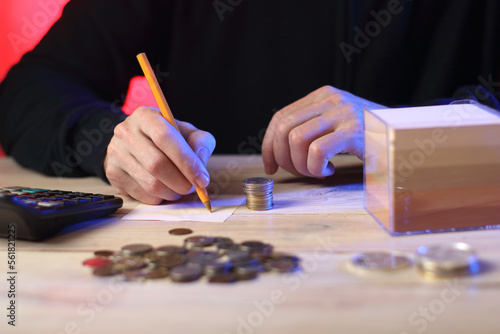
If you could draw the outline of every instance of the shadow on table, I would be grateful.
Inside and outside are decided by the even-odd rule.
[[[358,190],[360,184],[363,185],[363,166],[342,166],[340,167],[336,167],[334,175],[328,177],[323,179],[319,179],[310,177],[293,177],[281,179],[279,182],[285,184],[290,183],[294,183],[315,184],[319,185],[332,187],[333,186],[341,186],[356,185]]]

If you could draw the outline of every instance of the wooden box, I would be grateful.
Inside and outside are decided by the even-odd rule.
[[[496,110],[477,104],[454,104],[442,106],[419,107],[365,111],[365,159],[364,164],[365,208],[391,235],[484,228],[500,228],[500,115]]]

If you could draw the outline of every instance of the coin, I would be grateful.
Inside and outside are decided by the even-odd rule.
[[[401,255],[390,252],[363,252],[355,254],[351,259],[351,262],[355,268],[366,270],[379,271],[389,271],[401,269],[410,266],[411,262],[406,256]]]
[[[275,271],[281,273],[294,272],[299,270],[300,268],[298,265],[298,263],[288,258],[282,258],[278,259],[271,260],[265,264],[269,265],[270,270]]]
[[[233,283],[237,281],[237,276],[231,273],[226,273],[222,274],[216,275],[209,277],[209,283]]]
[[[110,250],[99,250],[94,252],[94,255],[98,257],[109,257],[113,256],[115,252]]]
[[[194,232],[190,229],[186,228],[178,228],[174,229],[171,229],[169,232],[169,234],[174,235],[185,235],[193,233]]]
[[[271,254],[272,250],[273,249],[271,245],[258,241],[245,241],[241,243],[241,248],[250,252],[250,254],[255,255],[253,256],[265,257]]]
[[[140,257],[122,257],[115,260],[114,265],[117,268],[121,271],[134,270],[140,269],[146,267],[147,263],[144,258]]]
[[[126,281],[142,281],[169,277],[172,282],[191,282],[205,275],[211,283],[228,283],[240,280],[247,280],[256,278],[260,274],[271,270],[279,272],[293,272],[300,269],[299,263],[300,259],[294,255],[282,253],[273,253],[273,246],[258,240],[248,240],[241,243],[236,243],[228,237],[192,236],[184,240],[184,246],[168,245],[161,246],[154,249],[151,245],[139,243],[123,246],[120,251],[102,250],[94,252],[94,258],[84,260],[82,265],[92,267],[94,276],[114,276]]]
[[[169,271],[165,268],[157,267],[149,267],[142,270],[142,275],[143,275],[145,279],[158,279],[167,277],[169,275]]]
[[[122,247],[122,251],[125,256],[142,256],[153,250],[153,247],[147,244],[130,244]]]
[[[244,180],[243,185],[243,190],[246,194],[246,204],[247,208],[253,211],[261,211],[270,210],[274,206],[273,199],[273,180],[269,178],[256,177],[254,178],[249,178]]]
[[[232,239],[225,237],[214,237],[213,240],[213,244],[218,248],[226,246],[234,245],[234,241]]]
[[[201,277],[203,273],[201,269],[197,267],[179,266],[178,266],[171,269],[170,274],[171,280],[175,282],[191,282],[197,280]]]
[[[171,268],[184,264],[186,261],[186,256],[182,254],[179,254],[171,253],[166,255],[158,257],[151,261],[150,263],[157,267]]]
[[[205,274],[210,277],[211,276],[217,275],[225,273],[229,273],[232,269],[233,267],[232,263],[228,261],[226,262],[214,260],[205,264],[204,269]]]
[[[261,265],[257,264],[253,263],[255,264],[252,264],[240,266],[235,267],[235,271],[237,276],[239,280],[248,280],[253,279],[257,277],[259,273],[263,271],[263,267]]]
[[[102,267],[96,268],[93,271],[93,275],[98,276],[113,276],[117,274],[120,274],[122,271],[113,264],[109,264],[107,265]]]
[[[457,242],[459,243],[425,245],[417,248],[416,255],[416,260],[417,266],[423,273],[438,276],[453,276],[477,273],[479,270],[479,262],[474,251],[471,246],[465,243]]]
[[[172,245],[164,245],[166,246],[161,246],[155,249],[155,253],[158,255],[177,254],[184,254],[188,251],[183,247]]]
[[[185,239],[184,242],[185,247],[189,249],[194,248],[200,248],[207,247],[213,245],[214,241],[214,237],[204,236],[194,236]]]

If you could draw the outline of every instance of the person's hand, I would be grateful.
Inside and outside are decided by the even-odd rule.
[[[198,129],[189,123],[177,121],[181,134],[166,120],[162,116],[158,109],[145,107],[139,107],[124,121],[116,126],[113,136],[108,146],[104,163],[104,167],[108,180],[120,193],[128,195],[146,204],[158,204],[165,200],[174,201],[183,195],[194,191],[194,186],[203,188],[209,185],[209,174],[205,166],[215,147],[215,138],[209,133]]]
[[[334,165],[328,160],[339,153],[350,153],[363,160],[364,148],[363,109],[381,109],[385,107],[366,100],[330,86],[323,86],[305,97],[278,111],[273,117],[266,131],[262,146],[262,155],[266,173],[273,174],[281,167],[291,173],[298,176],[302,175],[319,178],[334,174]]]

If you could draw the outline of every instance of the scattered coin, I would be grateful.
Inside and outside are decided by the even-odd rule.
[[[229,273],[225,273],[223,274],[217,275],[209,277],[209,283],[233,283],[237,281],[238,279],[235,274]]]
[[[170,278],[171,282],[192,282],[205,276],[210,283],[226,283],[254,279],[260,274],[272,270],[279,272],[295,272],[299,267],[300,259],[294,255],[279,253],[273,253],[273,246],[257,240],[244,241],[240,244],[226,237],[194,236],[184,239],[184,246],[166,245],[155,248],[147,244],[130,244],[123,247],[117,252],[109,250],[94,252],[95,257],[84,261],[83,265],[92,268],[94,276],[115,276],[126,281],[143,281],[154,279]]]
[[[380,252],[364,252],[356,254],[351,258],[351,262],[355,268],[366,270],[377,271],[389,271],[401,269],[410,266],[411,262],[409,258],[403,255],[397,254],[390,252]]]
[[[169,275],[169,271],[165,268],[157,267],[150,267],[143,269],[142,273],[145,279],[158,279],[165,278]]]
[[[190,249],[195,248],[200,248],[207,247],[213,245],[214,241],[214,238],[209,236],[194,236],[188,238],[184,240],[184,244],[186,248]]]
[[[97,257],[109,257],[113,256],[115,252],[110,250],[98,250],[100,251],[95,251],[94,254]]]
[[[93,271],[93,275],[98,276],[113,276],[122,273],[122,272],[120,269],[116,268],[114,264],[109,264],[107,265],[102,267],[96,268]]]
[[[479,262],[474,251],[471,246],[465,243],[457,242],[459,243],[426,245],[419,247],[416,252],[416,261],[418,269],[420,269],[422,273],[433,276],[456,276],[473,274],[479,272]]]
[[[155,253],[159,255],[176,254],[184,254],[187,252],[186,248],[178,246],[172,245],[164,245],[166,246],[162,246],[155,249]]]
[[[193,233],[194,232],[190,229],[186,228],[178,228],[174,229],[171,229],[169,232],[169,234],[174,235],[185,235]]]
[[[246,194],[246,205],[248,209],[255,211],[263,211],[272,209],[274,205],[273,200],[273,180],[269,178],[259,177],[249,178],[244,180],[243,185],[243,190]]]
[[[183,266],[177,266],[172,269],[170,273],[170,276],[173,282],[191,282],[197,280],[201,277],[203,273],[201,269],[197,267]]]
[[[153,247],[147,244],[130,244],[122,247],[122,251],[125,256],[142,256],[149,252],[153,250]]]

